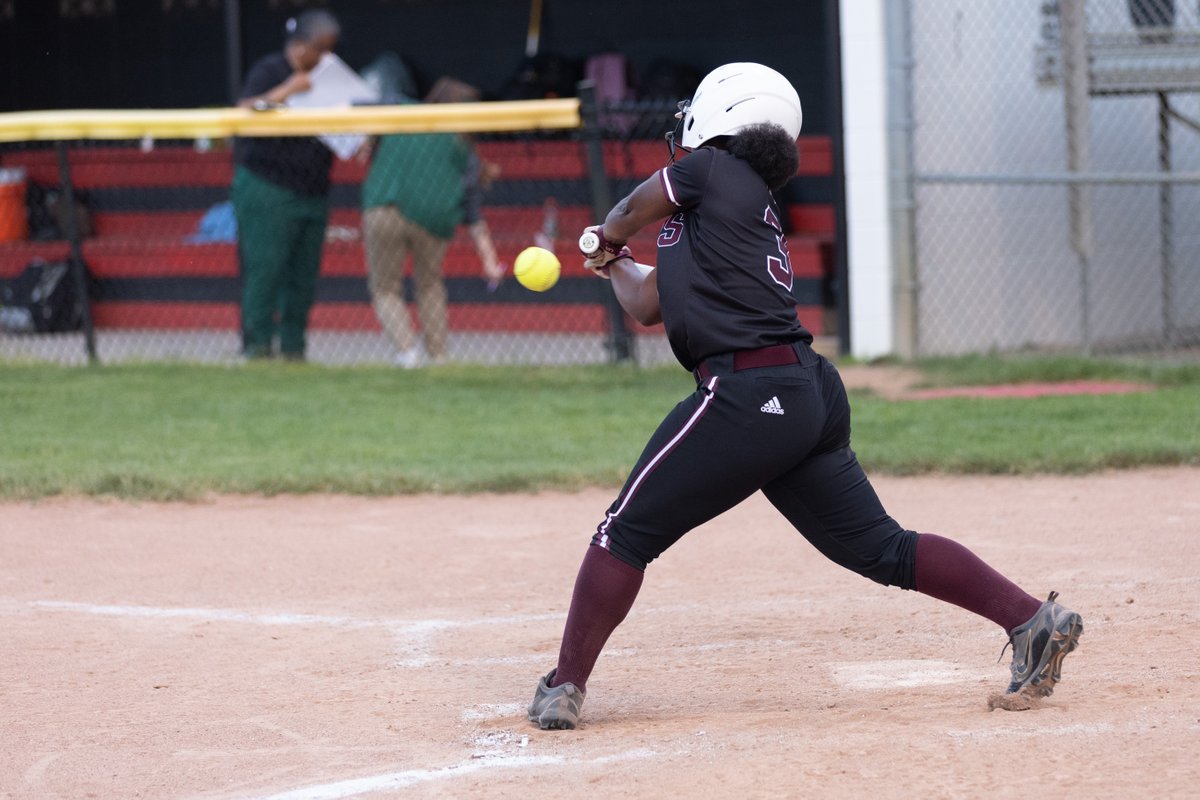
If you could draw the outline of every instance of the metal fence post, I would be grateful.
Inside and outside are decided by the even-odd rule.
[[[1172,184],[1164,182],[1159,185],[1159,239],[1162,306],[1162,338],[1164,346],[1169,347],[1176,345],[1176,339],[1172,305],[1174,292],[1173,281],[1174,272],[1173,235],[1173,223]],[[1170,105],[1166,92],[1158,92],[1158,164],[1160,172],[1167,175],[1172,169],[1170,115]]]
[[[1060,7],[1062,34],[1062,55],[1068,167],[1069,172],[1085,174],[1091,172],[1090,121],[1090,94],[1088,68],[1086,18],[1083,0],[1062,0]],[[1090,263],[1093,255],[1092,190],[1089,185],[1073,185],[1068,187],[1071,243],[1080,263],[1079,281],[1082,349],[1085,356],[1091,354],[1090,296]]]
[[[912,82],[913,60],[911,38],[911,7],[906,1],[888,4],[888,102],[889,208],[892,225],[892,252],[894,260],[894,326],[896,352],[903,360],[913,360],[919,353],[918,320],[919,285],[915,233],[916,206],[913,175],[913,151]]]
[[[73,185],[71,178],[66,142],[59,140],[56,144],[60,181],[62,185],[62,199],[65,204],[65,231],[70,247],[70,270],[80,304],[86,351],[89,363],[94,364],[98,362],[86,269],[82,254],[82,227],[78,215]]]
[[[224,7],[227,81],[230,101],[230,105],[236,105],[240,93],[243,76],[243,47],[240,0],[225,0]]]
[[[612,207],[611,193],[604,162],[602,131],[599,124],[594,82],[582,81],[577,85],[582,123],[581,135],[584,142],[589,174],[593,216],[596,221],[602,221]],[[631,360],[634,355],[634,340],[626,324],[624,311],[608,285],[604,284],[601,288],[609,322],[609,348],[615,363]]]

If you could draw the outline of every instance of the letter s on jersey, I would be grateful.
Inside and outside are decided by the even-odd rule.
[[[684,216],[683,212],[678,212],[667,219],[664,223],[657,240],[658,247],[667,247],[675,245],[681,240],[684,229]]]

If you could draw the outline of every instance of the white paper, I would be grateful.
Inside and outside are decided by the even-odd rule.
[[[379,98],[379,93],[335,54],[326,53],[309,75],[312,86],[311,91],[295,94],[288,98],[287,106],[297,108],[325,108],[348,107],[355,103],[376,102]],[[366,139],[366,134],[324,134],[317,137],[342,160],[350,159]]]

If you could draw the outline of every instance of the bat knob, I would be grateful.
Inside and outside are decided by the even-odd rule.
[[[578,243],[579,249],[584,256],[590,257],[596,254],[600,249],[600,238],[594,231],[587,231],[580,236]]]

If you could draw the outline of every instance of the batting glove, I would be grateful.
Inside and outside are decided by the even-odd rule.
[[[597,258],[607,255],[608,257],[605,263],[617,257],[625,243],[618,243],[607,240],[604,234],[602,225],[595,225],[585,228],[579,239],[579,246],[581,254],[586,258]]]
[[[615,261],[621,258],[633,258],[631,250],[627,246],[623,246],[614,256],[607,253],[590,258],[584,260],[584,266],[600,277],[606,279],[610,279],[610,264]]]

